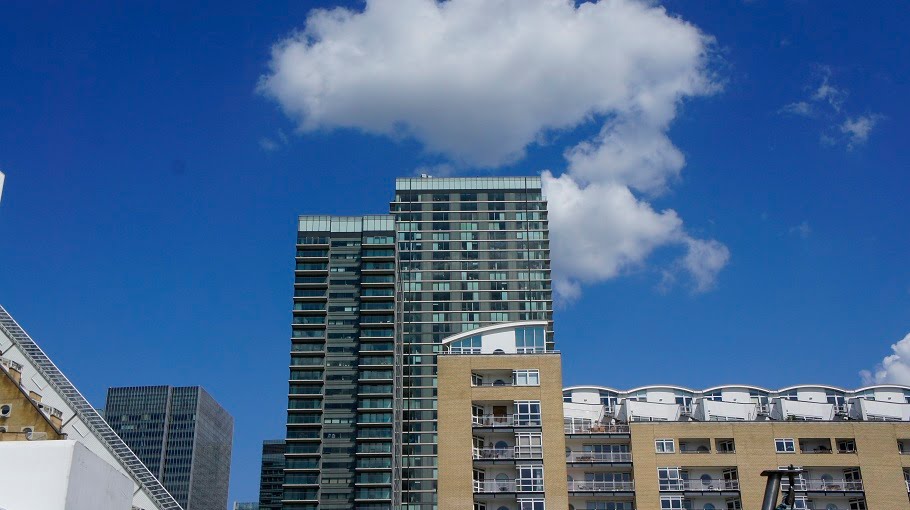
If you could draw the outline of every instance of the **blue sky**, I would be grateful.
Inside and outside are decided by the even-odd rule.
[[[270,47],[304,26],[312,3],[224,2],[215,9],[198,4],[97,4],[92,8],[21,3],[0,10],[0,170],[7,175],[0,211],[0,300],[95,405],[102,405],[107,386],[155,384],[204,385],[236,419],[231,501],[257,499],[260,440],[283,436],[295,218],[298,213],[362,214],[387,211],[395,176],[411,175],[423,167],[466,174],[565,174],[570,166],[563,153],[627,113],[606,109],[555,130],[532,131],[524,155],[504,157],[467,136],[462,145],[442,147],[432,133],[454,129],[444,103],[462,110],[482,109],[468,97],[458,97],[405,119],[426,124],[385,136],[357,114],[400,98],[388,90],[354,89],[364,105],[359,112],[326,113],[312,129],[298,130],[305,115],[293,110],[294,98],[312,99],[292,85],[281,100],[256,86],[269,73]],[[597,383],[624,388],[657,382],[702,387],[735,381],[773,387],[809,382],[859,387],[861,369],[873,369],[910,330],[910,215],[907,204],[910,52],[906,34],[910,9],[899,3],[809,2],[729,2],[721,4],[667,1],[667,11],[696,26],[706,53],[692,64],[711,84],[683,96],[666,117],[637,131],[645,142],[665,135],[686,162],[661,169],[666,182],[650,191],[627,175],[619,186],[656,215],[671,208],[683,223],[620,262],[606,257],[612,246],[595,244],[589,267],[562,260],[570,296],[556,313],[557,343],[563,352],[565,384]],[[555,83],[553,91],[516,87],[534,103],[554,104],[553,116],[575,104],[559,102],[582,95],[584,83]],[[701,241],[714,258],[691,265],[692,244]],[[594,89],[610,85],[610,72],[593,80]],[[324,104],[345,106],[343,93]],[[592,267],[607,268],[591,279],[584,276]],[[580,28],[598,25],[579,14]],[[497,28],[478,26],[478,39]],[[333,61],[311,64],[322,73]]]

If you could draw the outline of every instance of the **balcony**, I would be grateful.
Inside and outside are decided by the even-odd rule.
[[[713,479],[709,480],[703,479],[696,479],[694,480],[682,480],[680,486],[682,488],[677,490],[700,492],[739,491],[739,480]]]
[[[598,452],[576,451],[571,451],[567,453],[566,462],[571,463],[629,463],[632,461],[631,452]]]
[[[863,398],[856,398],[851,400],[851,411],[850,416],[855,419],[859,419],[867,421],[910,421],[910,404],[870,400]]]
[[[800,452],[804,454],[829,454],[833,453],[830,439],[801,439],[799,441]]]
[[[481,415],[472,417],[472,422],[474,427],[541,427],[541,419],[538,417],[521,417],[509,415]]]
[[[771,418],[776,420],[787,421],[832,421],[835,416],[835,412],[834,405],[827,403],[790,400],[782,398],[774,398],[772,401]]]
[[[543,485],[542,480],[503,479],[501,480],[473,480],[473,492],[485,494],[508,493],[539,492],[543,492]]]
[[[519,450],[513,446],[506,448],[473,448],[472,453],[473,460],[488,460],[492,461],[501,460],[512,460],[517,459],[521,460],[528,459],[538,459],[542,458],[542,449]]]
[[[795,490],[806,492],[860,492],[864,491],[863,481],[859,480],[847,480],[841,479],[837,480],[833,479],[800,479],[795,481]],[[785,479],[782,484],[782,490],[789,490],[789,484]]]
[[[634,491],[634,481],[598,481],[576,480],[567,482],[569,492],[630,492]]]
[[[614,425],[595,423],[566,423],[564,430],[565,434],[629,434],[630,430],[628,425]]]
[[[758,415],[759,411],[757,404],[753,403],[742,403],[711,400],[704,398],[699,398],[695,411],[694,416],[697,420],[704,421],[754,421]]]

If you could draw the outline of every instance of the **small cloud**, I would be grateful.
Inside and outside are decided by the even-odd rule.
[[[259,144],[261,148],[267,152],[271,152],[276,151],[279,147],[278,143],[267,137],[264,137],[259,140]]]
[[[795,235],[803,239],[807,239],[811,233],[811,228],[807,221],[805,220],[798,225],[789,228],[789,232],[791,235]]]
[[[891,346],[893,354],[887,356],[872,370],[863,370],[859,372],[864,385],[891,383],[895,384],[910,385],[910,332],[904,338]]]
[[[875,114],[869,114],[853,118],[847,118],[840,126],[840,130],[848,139],[848,148],[852,149],[856,146],[865,144],[872,130],[879,121],[882,116]]]
[[[804,101],[798,101],[786,105],[779,110],[779,113],[810,117],[814,115],[814,110],[808,102]]]
[[[847,96],[847,92],[830,84],[831,70],[827,67],[823,67],[822,70],[823,75],[822,82],[814,92],[810,98],[815,101],[827,102],[836,112],[840,112],[842,106]]]
[[[267,152],[273,152],[287,145],[289,140],[288,137],[282,129],[278,129],[274,137],[263,137],[259,139],[259,144],[262,149]]]

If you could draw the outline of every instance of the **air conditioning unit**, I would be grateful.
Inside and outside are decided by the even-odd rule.
[[[12,410],[12,405],[10,404],[4,404],[0,405],[0,418],[6,418],[10,417]]]

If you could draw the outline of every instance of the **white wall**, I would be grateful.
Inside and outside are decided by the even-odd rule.
[[[0,507],[11,510],[129,510],[132,502],[132,481],[76,441],[17,441],[0,443],[0,459],[2,459],[4,476],[0,476]]]

